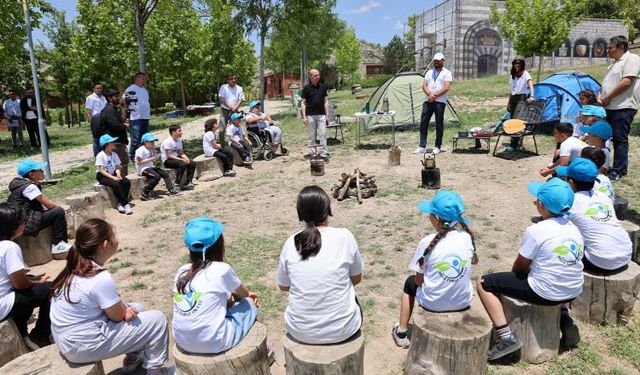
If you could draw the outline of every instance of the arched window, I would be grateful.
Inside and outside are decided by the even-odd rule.
[[[598,38],[593,42],[592,54],[591,56],[595,58],[606,58],[607,56],[607,47],[608,43],[606,39],[602,38]]]
[[[498,57],[491,55],[483,55],[478,57],[477,69],[478,75],[478,79],[483,77],[497,74],[498,62]]]
[[[574,45],[574,57],[579,58],[588,58],[589,56],[589,44],[588,40],[584,38],[577,39]]]
[[[560,57],[570,57],[571,55],[571,43],[569,39],[567,39],[563,45],[561,45],[559,49],[555,51],[555,56]]]

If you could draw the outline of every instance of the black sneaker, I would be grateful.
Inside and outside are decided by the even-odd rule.
[[[177,189],[176,190],[170,191],[169,194],[170,197],[173,197],[181,195],[181,191]]]
[[[181,190],[192,190],[196,187],[195,186],[194,184],[190,182],[190,183],[187,184],[183,186],[181,186]]]
[[[498,338],[494,344],[489,350],[488,355],[488,360],[494,360],[503,357],[516,351],[522,347],[522,343],[517,336],[516,337],[513,333],[506,338],[502,339]]]
[[[615,182],[621,179],[623,177],[616,172],[614,171],[610,171],[607,176],[611,182]]]
[[[572,318],[567,314],[562,314],[560,321],[560,329],[562,334],[561,341],[561,345],[565,347],[573,347],[577,345],[580,341],[580,336],[578,327],[575,324]]]
[[[142,193],[140,196],[140,200],[143,201],[147,201],[155,199],[148,194]]]

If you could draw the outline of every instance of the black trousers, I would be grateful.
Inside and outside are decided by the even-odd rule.
[[[32,315],[34,309],[39,306],[39,312],[35,327],[31,332],[31,336],[37,339],[47,340],[51,331],[51,324],[49,316],[50,307],[49,294],[52,283],[36,284],[29,289],[19,290],[15,290],[15,299],[14,304],[7,317],[13,319],[19,332],[23,337],[28,335],[27,324]]]
[[[422,109],[420,127],[420,136],[419,147],[426,147],[428,130],[429,125],[432,115],[435,115],[436,137],[434,146],[441,149],[444,130],[444,117],[446,104],[441,102],[432,102],[424,101]]]
[[[172,192],[176,189],[168,173],[157,167],[152,168],[148,168],[143,171],[142,175],[146,177],[146,181],[145,187],[143,190],[144,194],[150,194],[157,185],[162,178],[169,192]]]
[[[176,169],[176,177],[175,184],[181,187],[185,186],[192,182],[195,171],[195,164],[192,162],[188,164],[181,160],[172,159],[168,159],[163,163],[166,168]],[[184,185],[180,183],[183,179],[186,171],[186,177]]]
[[[52,244],[57,244],[61,241],[67,242],[67,225],[65,213],[64,209],[61,207],[56,207],[52,209],[43,212],[40,224],[40,230],[52,225],[53,229]]]
[[[24,121],[28,132],[29,140],[30,138],[30,143],[32,147],[40,147],[40,136],[38,126],[38,119],[25,119]],[[47,131],[45,128],[45,133],[48,145],[50,145],[50,139]]]
[[[237,150],[238,152],[241,156],[244,162],[247,158],[251,158],[251,144],[247,141],[243,139],[239,143],[235,142],[230,142],[230,146]]]
[[[108,186],[112,189],[119,203],[124,206],[130,203],[128,199],[130,190],[130,181],[124,176],[121,181],[116,181],[101,174],[97,172],[96,178],[99,183],[103,185]]]
[[[214,152],[213,156],[221,160],[223,164],[223,167],[225,172],[233,169],[233,155],[231,150],[227,147],[223,147],[220,149],[216,150],[216,152]]]

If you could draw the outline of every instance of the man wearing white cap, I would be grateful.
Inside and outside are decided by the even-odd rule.
[[[435,114],[436,126],[436,134],[435,147],[433,150],[434,154],[439,154],[442,143],[445,107],[447,102],[448,92],[451,86],[452,79],[452,75],[450,71],[444,67],[444,55],[438,51],[432,59],[433,67],[426,73],[422,88],[426,95],[422,110],[420,126],[420,135],[419,146],[413,153],[422,153],[426,152],[427,135],[429,123],[433,114]]]

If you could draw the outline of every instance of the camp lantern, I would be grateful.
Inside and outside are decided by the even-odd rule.
[[[422,183],[420,187],[430,189],[440,189],[440,170],[436,166],[436,156],[432,149],[428,148],[424,154],[423,160],[421,162],[423,168],[421,171],[421,175]]]

